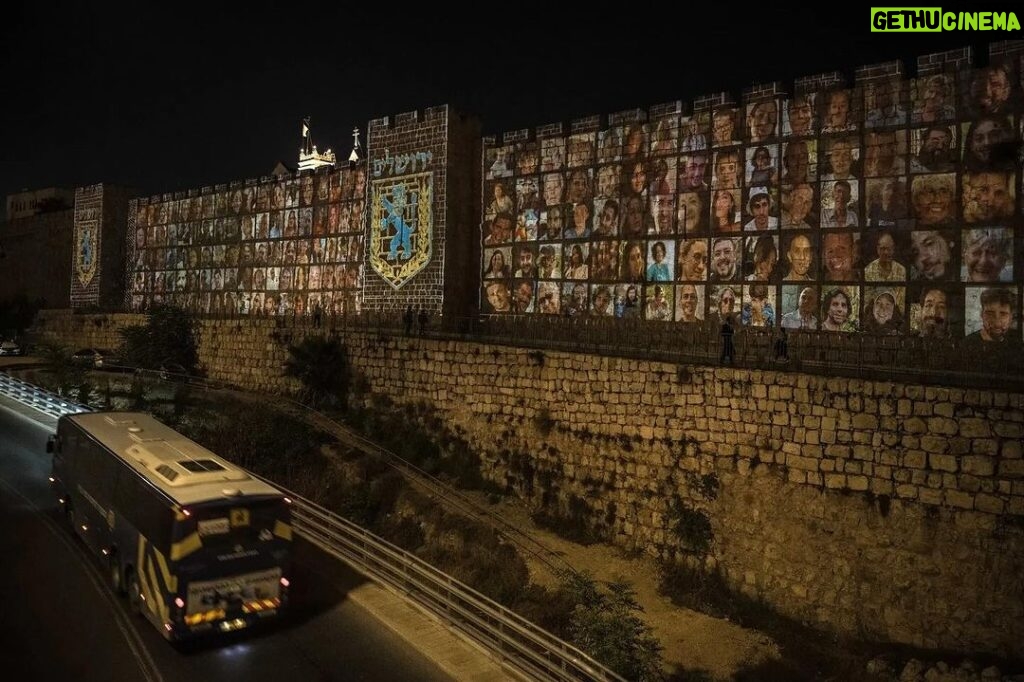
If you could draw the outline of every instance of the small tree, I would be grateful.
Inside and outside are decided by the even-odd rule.
[[[163,366],[180,365],[188,373],[194,373],[198,364],[198,324],[196,319],[190,312],[174,306],[160,305],[151,311],[145,325],[129,327],[120,331],[123,340],[120,352],[124,360],[130,364],[147,369],[158,369]]]
[[[85,382],[86,376],[84,367],[75,363],[72,359],[70,350],[66,347],[58,345],[48,345],[40,347],[40,354],[50,368],[58,395],[69,396],[73,389],[77,388]]]
[[[572,643],[627,679],[641,681],[664,679],[661,657],[662,646],[654,636],[650,627],[638,615],[642,609],[631,586],[621,581],[612,582],[603,590],[588,574],[570,574],[564,577],[564,588],[569,591],[576,605],[570,617],[569,633]]]
[[[299,345],[289,345],[290,358],[285,362],[285,374],[300,381],[303,387],[302,399],[312,406],[340,406],[341,410],[345,410],[351,381],[351,372],[346,348],[336,339],[330,339],[319,336],[306,337]]]

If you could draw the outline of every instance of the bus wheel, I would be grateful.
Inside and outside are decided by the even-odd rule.
[[[123,580],[122,571],[119,560],[115,557],[111,557],[110,566],[110,582],[113,592],[117,595],[122,596],[125,594],[125,590]]]
[[[128,574],[128,595],[130,611],[134,614],[141,615],[142,611],[142,602],[138,579],[134,572],[129,569]]]

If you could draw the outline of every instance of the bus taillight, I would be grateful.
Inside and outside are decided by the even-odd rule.
[[[180,609],[184,609],[185,603],[180,597],[176,597],[174,602],[176,606]]]

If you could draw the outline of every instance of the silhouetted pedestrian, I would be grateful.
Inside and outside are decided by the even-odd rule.
[[[318,301],[315,306],[313,316],[314,327],[318,328],[321,326],[322,320],[323,309],[320,302]]]
[[[734,330],[731,321],[731,317],[725,317],[721,328],[722,344],[721,363],[724,364],[727,358],[730,364],[734,364],[734,351],[733,338]]]
[[[403,316],[404,327],[406,336],[411,336],[414,322],[415,314],[413,306],[409,304]]]
[[[788,342],[787,331],[785,327],[780,328],[780,336],[775,343],[775,361],[788,361]]]
[[[429,320],[429,316],[427,311],[425,307],[421,306],[419,310],[418,318],[419,326],[419,332],[421,336],[425,334],[428,324]]]

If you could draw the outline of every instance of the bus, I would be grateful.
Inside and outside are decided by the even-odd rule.
[[[48,441],[47,450],[53,454],[51,484],[76,534],[105,565],[113,591],[128,597],[130,610],[147,618],[170,641],[237,630],[280,617],[287,607],[291,548],[291,500],[275,488],[195,443],[150,415],[136,412],[94,412],[60,416],[56,433]]]

